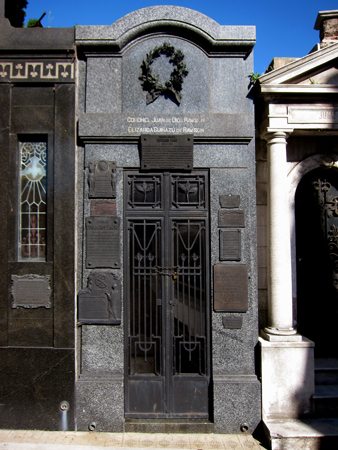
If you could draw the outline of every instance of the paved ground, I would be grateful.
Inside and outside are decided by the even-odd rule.
[[[250,435],[193,434],[158,434],[124,433],[58,432],[43,431],[31,430],[27,431],[17,430],[0,430],[0,450],[112,450],[159,449],[176,450],[180,449],[195,450],[260,450],[267,449],[260,442],[256,440]]]

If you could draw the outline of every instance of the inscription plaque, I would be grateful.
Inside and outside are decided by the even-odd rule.
[[[13,309],[18,307],[29,308],[29,309],[42,307],[51,308],[51,303],[50,298],[51,292],[50,283],[51,275],[46,275],[42,276],[34,274],[27,274],[22,276],[16,275],[11,276],[12,281],[11,294],[13,299],[12,306]]]
[[[227,195],[221,195],[219,196],[220,204],[222,208],[230,208],[228,209],[234,208],[238,208],[240,204],[240,197],[239,195],[235,195],[229,194]]]
[[[231,312],[246,312],[248,308],[248,274],[246,265],[223,265],[219,264],[214,266],[214,311]]]
[[[121,284],[117,276],[109,272],[96,272],[90,274],[88,278],[87,288],[80,291],[78,295],[78,320],[80,324],[121,324]]]
[[[111,201],[107,200],[92,200],[90,204],[90,215],[93,216],[115,216],[116,214],[116,202],[115,200]]]
[[[239,316],[229,316],[227,317],[222,317],[222,319],[223,325],[225,329],[240,329],[242,328],[243,318]]]
[[[245,227],[244,220],[244,211],[240,210],[219,210],[218,221],[218,226],[221,227],[227,227],[231,228],[236,227]]]
[[[229,261],[240,261],[241,257],[241,234],[240,230],[220,230],[220,260]]]
[[[89,198],[116,198],[116,163],[113,161],[108,161],[102,160],[97,162],[93,161],[90,161],[88,167],[89,171],[88,176],[89,194]]]
[[[86,218],[86,268],[100,268],[104,267],[113,268],[120,268],[120,219],[115,216],[95,216]]]
[[[141,135],[141,170],[165,169],[192,170],[193,168],[193,135]]]

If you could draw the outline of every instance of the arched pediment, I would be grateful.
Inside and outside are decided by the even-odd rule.
[[[238,53],[238,56],[246,56],[251,52],[255,42],[255,26],[222,26],[207,16],[192,9],[176,6],[154,6],[135,11],[121,18],[111,25],[105,26],[76,26],[76,38],[77,46],[83,47],[102,46],[118,52],[122,51],[134,41],[159,33],[184,38],[196,43],[208,53]]]

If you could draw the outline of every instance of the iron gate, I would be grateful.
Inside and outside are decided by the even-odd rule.
[[[125,231],[127,243],[125,247],[125,261],[126,321],[127,325],[126,340],[126,397],[125,417],[174,418],[208,418],[208,399],[210,370],[209,357],[209,268],[208,185],[208,172],[196,172],[187,174],[167,173],[142,174],[136,171],[127,171],[125,175]]]

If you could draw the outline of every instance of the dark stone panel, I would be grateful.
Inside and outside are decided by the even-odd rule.
[[[9,174],[7,162],[8,160],[9,136],[10,98],[10,85],[0,85],[0,103],[1,107],[0,114],[0,152],[5,170],[2,171],[1,178],[0,201],[1,220],[0,221],[0,346],[4,346],[7,345],[7,244],[8,240],[7,233],[7,218],[8,194],[8,180]]]
[[[35,107],[15,107],[12,109],[11,124],[11,131],[14,133],[46,133],[52,130],[52,126],[54,117],[54,108],[51,106],[39,106]]]
[[[54,189],[54,287],[54,346],[61,348],[74,348],[74,343],[74,190],[75,168],[75,127],[74,123],[75,99],[75,85],[56,85],[55,94],[55,136]]]
[[[54,106],[54,95],[53,88],[49,86],[42,87],[38,87],[16,86],[12,92],[12,107],[23,107],[46,106]]]
[[[6,348],[8,349],[0,349],[1,368],[0,373],[0,419],[1,427],[7,429],[24,429],[61,430],[61,419],[60,402],[66,400],[71,405],[68,414],[68,426],[70,430],[74,429],[74,352],[69,350],[41,349]]]
[[[22,318],[17,320],[9,318],[8,329],[8,345],[11,346],[40,347],[53,347],[53,319],[30,319]]]
[[[8,206],[7,213],[8,227],[7,231],[8,243],[8,261],[17,261],[17,228],[18,220],[17,222],[18,200],[18,162],[19,160],[18,143],[17,135],[11,135],[9,137],[8,160],[8,171],[11,175],[8,181]],[[6,292],[7,290],[7,279],[6,281]]]

